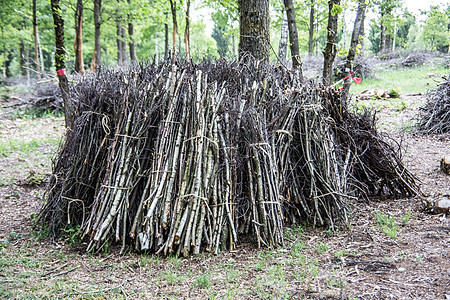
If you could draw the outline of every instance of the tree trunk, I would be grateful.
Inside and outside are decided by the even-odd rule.
[[[134,36],[134,26],[131,20],[130,14],[128,14],[128,29],[129,45],[130,61],[132,62],[136,62],[137,60],[135,45]],[[129,5],[131,1],[132,0],[128,0]]]
[[[364,56],[364,44],[365,28],[365,19],[364,17],[361,23],[360,32],[361,39],[360,40],[360,47],[361,45],[360,52],[361,56]]]
[[[391,37],[390,35],[386,35],[385,40],[385,48],[386,52],[391,52],[392,48],[391,41]]]
[[[75,14],[75,38],[74,42],[75,62],[75,71],[79,73],[84,74],[84,69],[83,50],[82,31],[83,33],[83,1],[81,0],[77,0],[77,2]]]
[[[64,21],[62,17],[62,11],[60,5],[60,0],[51,0],[51,5],[55,31],[55,44],[56,48],[55,55],[55,66],[59,81],[59,85],[61,92],[64,104],[65,119],[65,123],[67,128],[71,129],[73,125],[74,112],[73,105],[70,98],[70,94],[69,83],[65,71],[65,57],[66,55],[64,43]]]
[[[324,57],[323,78],[323,82],[325,86],[331,85],[333,80],[333,63],[337,53],[337,45],[336,47],[337,39],[337,32],[338,18],[338,14],[333,11],[334,5],[340,5],[340,0],[328,0],[329,8],[328,20],[327,31],[327,40],[326,45],[324,51]]]
[[[33,0],[33,17],[32,15],[33,28],[35,55],[35,66],[38,78],[42,77],[41,76],[41,70],[39,56],[39,43],[38,38],[39,40],[37,24],[36,4],[36,0]]]
[[[21,76],[26,76],[26,67],[25,52],[25,48],[23,40],[22,42],[21,40],[19,45],[20,59],[20,72]]]
[[[385,42],[386,44],[386,29],[384,25],[384,17],[385,15],[383,11],[381,14],[380,24],[381,22],[380,29],[381,30],[380,37],[380,52],[383,53],[386,51]]]
[[[281,30],[281,35],[280,42],[279,46],[278,59],[280,63],[281,64],[285,66],[286,64],[287,49],[288,33],[288,23],[287,18],[286,11],[287,10],[283,9],[283,18]]]
[[[94,21],[95,33],[94,37],[95,47],[93,58],[94,66],[95,64],[95,69],[97,69],[101,67],[101,45],[100,40],[101,18],[101,0],[94,0]]]
[[[353,63],[356,56],[356,50],[359,42],[361,38],[361,23],[363,23],[365,18],[366,2],[365,0],[358,0],[358,6],[357,13],[352,34],[351,42],[346,61],[345,68],[353,71]],[[348,78],[348,79],[344,81],[344,85],[342,93],[342,98],[344,101],[348,98],[350,85],[352,82],[352,78]]]
[[[173,30],[172,34],[173,42],[173,54],[172,52],[173,57],[173,61],[176,61],[176,41],[177,27],[176,8],[176,0],[169,0],[171,8],[172,17],[173,21]]]
[[[190,55],[190,43],[189,24],[189,16],[190,4],[190,0],[187,0],[186,18],[185,37],[184,36],[185,41],[186,55],[186,60],[189,61],[191,60]]]
[[[166,20],[164,25],[165,31],[165,40],[164,57],[165,62],[168,59],[169,55],[169,37],[168,20],[167,21],[168,17],[167,18],[168,13],[166,12],[165,11]]]
[[[309,36],[308,51],[308,55],[311,56],[313,55],[314,34],[314,24],[315,10],[314,8],[315,4],[314,0],[311,0],[310,7],[310,12],[309,31]]]
[[[116,35],[117,53],[117,62],[119,66],[122,66],[123,64],[123,59],[122,54],[123,56],[122,43],[121,39],[122,35],[122,28],[119,21],[117,21],[116,26]]]
[[[269,0],[238,0],[238,7],[240,18],[240,31],[239,54],[240,60],[244,59],[248,55],[250,55],[264,63],[268,63],[270,55],[270,42],[269,27],[270,23],[269,12]]]
[[[292,0],[284,0],[284,5],[285,5],[288,22],[289,35],[290,47],[291,52],[293,69],[297,69],[300,70],[300,76],[302,76],[302,65],[299,50],[298,31],[296,21],[295,11],[294,6]]]

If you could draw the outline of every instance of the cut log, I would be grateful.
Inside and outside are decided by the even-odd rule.
[[[440,165],[440,170],[446,174],[450,175],[450,156],[446,156],[441,160]]]

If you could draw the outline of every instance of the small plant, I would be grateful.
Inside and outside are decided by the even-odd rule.
[[[323,242],[319,242],[317,245],[316,252],[320,255],[324,253],[328,250],[328,246],[324,243]]]
[[[79,243],[81,238],[80,231],[80,225],[77,225],[74,227],[65,228],[61,229],[66,235],[67,236],[67,240],[70,246],[73,246]]]
[[[18,240],[19,239],[22,237],[22,234],[14,232],[10,232],[9,235],[8,240],[9,242]]]
[[[401,223],[404,225],[406,225],[410,220],[413,215],[411,212],[408,212],[407,214],[401,217]]]
[[[211,282],[209,273],[207,273],[196,277],[194,283],[195,286],[199,288],[209,288],[212,284]]]
[[[400,92],[400,88],[398,87],[394,88],[390,88],[388,91],[388,94],[390,98],[399,98],[401,93]]]
[[[375,212],[374,214],[379,227],[380,227],[383,232],[391,238],[395,238],[397,236],[398,232],[398,228],[397,224],[394,223],[394,217],[381,214],[380,212]]]

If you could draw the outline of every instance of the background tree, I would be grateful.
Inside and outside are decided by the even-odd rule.
[[[95,29],[94,42],[95,44],[94,49],[93,62],[93,66],[95,66],[95,69],[100,68],[102,63],[101,54],[101,43],[100,39],[101,31],[101,0],[94,0],[94,25]]]
[[[427,43],[430,47],[430,50],[443,52],[447,53],[450,51],[449,47],[450,41],[450,6],[445,10],[438,6],[432,6],[430,11],[426,13],[427,18],[423,27],[423,38]]]
[[[286,9],[286,13],[288,22],[289,38],[291,52],[292,60],[292,64],[294,69],[299,69],[302,77],[301,65],[302,65],[300,57],[299,49],[298,32],[296,19],[294,6],[292,0],[284,0],[284,4]]]
[[[353,70],[353,63],[357,54],[361,41],[364,37],[360,34],[363,32],[363,26],[365,18],[366,4],[366,0],[358,0],[358,7],[351,39],[350,47],[348,51],[348,54],[346,59],[345,68],[349,70]],[[342,96],[345,101],[348,97],[350,86],[352,82],[352,78],[351,77],[344,81],[344,85],[342,93]]]
[[[62,12],[59,0],[51,0],[51,4],[52,14],[54,22],[55,38],[55,44],[56,48],[55,55],[55,66],[59,81],[59,85],[61,92],[64,104],[65,122],[67,128],[72,128],[73,122],[73,116],[74,112],[73,105],[70,98],[70,92],[68,80],[66,75],[65,62],[66,56],[64,36],[64,20],[62,16]]]
[[[269,27],[270,23],[269,12],[269,0],[238,0],[238,7],[240,19],[240,32],[239,55],[242,59],[245,55],[250,54],[258,60],[268,63],[270,54],[270,40]]]
[[[329,6],[328,22],[327,31],[327,39],[326,46],[324,50],[324,57],[323,78],[323,82],[325,86],[332,84],[333,80],[333,63],[337,53],[337,41],[338,21],[338,17],[342,10],[340,6],[340,0],[329,0],[328,4]]]
[[[84,9],[82,0],[77,0],[75,11],[75,37],[74,42],[75,64],[75,71],[84,74],[84,68],[83,47],[83,34],[82,36],[83,28],[83,11]]]
[[[221,58],[227,56],[229,49],[228,50],[230,43],[230,39],[228,35],[228,29],[229,15],[219,8],[218,10],[214,12],[211,16],[214,23],[214,27],[212,33],[212,38],[216,41],[217,45],[218,52]]]

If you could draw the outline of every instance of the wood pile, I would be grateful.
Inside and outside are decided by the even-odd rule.
[[[421,108],[419,113],[418,130],[423,133],[432,134],[443,134],[450,133],[450,80],[447,78],[443,78],[446,80],[439,84],[438,88],[428,92],[426,104]]]
[[[335,223],[346,219],[349,201],[360,196],[410,196],[418,191],[413,176],[403,167],[397,151],[376,132],[372,115],[351,115],[340,101],[339,91],[325,89],[313,81],[299,81],[298,77],[284,69],[260,65],[256,62],[243,65],[219,61],[215,63],[205,62],[197,66],[164,64],[156,65],[136,65],[125,71],[102,70],[96,75],[88,75],[74,89],[79,105],[73,130],[69,132],[55,160],[45,203],[39,214],[38,225],[54,235],[61,235],[62,229],[79,228],[84,240],[88,241],[87,251],[97,251],[110,244],[121,243],[123,253],[133,247],[137,250],[167,255],[172,254],[186,256],[204,251],[216,253],[224,249],[232,249],[242,240],[253,241],[260,247],[283,245],[283,228],[289,224],[305,222],[333,227]]]

